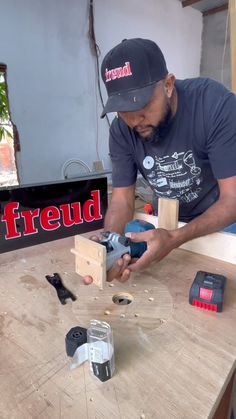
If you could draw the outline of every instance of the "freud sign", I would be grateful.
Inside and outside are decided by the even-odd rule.
[[[0,253],[45,242],[102,228],[107,204],[107,178],[94,179],[33,186],[11,189],[0,190]]]

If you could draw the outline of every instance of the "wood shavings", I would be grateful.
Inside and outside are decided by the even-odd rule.
[[[106,315],[110,315],[111,314],[109,310],[107,310],[103,313]]]

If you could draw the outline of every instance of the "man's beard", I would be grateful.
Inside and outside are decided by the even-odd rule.
[[[169,103],[166,104],[166,109],[164,115],[162,119],[157,126],[150,126],[151,129],[152,127],[152,133],[147,137],[142,137],[140,133],[139,133],[134,129],[136,133],[144,143],[149,142],[147,143],[153,142],[151,143],[157,142],[166,137],[167,133],[168,134],[173,123],[173,116],[171,107]]]

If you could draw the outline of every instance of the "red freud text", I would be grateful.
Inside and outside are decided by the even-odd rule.
[[[69,204],[63,204],[58,207],[52,205],[41,210],[37,208],[33,210],[26,210],[19,212],[19,202],[11,202],[5,205],[4,209],[4,213],[1,219],[6,225],[6,232],[5,239],[13,239],[21,237],[22,235],[26,236],[36,234],[38,233],[38,229],[35,225],[35,221],[36,219],[43,230],[52,231],[59,229],[62,225],[65,227],[71,227],[74,225],[82,224],[84,222],[88,223],[102,219],[100,204],[100,190],[96,190],[91,192],[92,199],[89,199],[84,203],[82,209],[80,201]],[[17,225],[16,220],[20,219],[23,220],[24,225],[24,229],[23,233],[17,230]]]
[[[110,70],[106,69],[105,74],[106,82],[110,82],[109,81],[125,77],[131,76],[132,74],[130,63],[131,62],[126,62],[124,66],[122,67],[118,67]]]

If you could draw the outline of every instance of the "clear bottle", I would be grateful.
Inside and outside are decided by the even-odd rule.
[[[91,372],[102,381],[106,381],[111,378],[114,372],[115,368],[114,352],[113,333],[111,327],[107,322],[96,320],[91,320],[89,328],[87,330],[88,356],[90,367]]]

